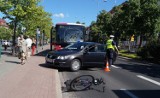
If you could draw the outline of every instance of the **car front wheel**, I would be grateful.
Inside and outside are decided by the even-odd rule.
[[[74,59],[73,61],[72,59],[71,66],[71,70],[74,71],[78,71],[81,67],[81,63],[78,59]]]

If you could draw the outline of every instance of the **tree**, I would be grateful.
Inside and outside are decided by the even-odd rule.
[[[98,39],[97,39],[99,28],[98,29],[97,25],[95,21],[92,21],[90,26],[90,30],[89,37],[90,41],[98,42]]]
[[[37,3],[38,5],[39,0],[6,0],[8,1],[4,0],[1,0],[0,3],[1,4],[0,7],[0,11],[4,13],[5,15],[4,19],[5,18],[7,18],[11,20],[12,24],[13,26],[14,24],[14,28],[13,41],[13,45],[15,45],[15,43],[16,31],[17,27],[24,18],[25,20],[25,17],[32,13],[36,7]]]
[[[6,18],[10,20],[11,20],[10,25],[10,27],[14,29],[13,38],[13,47],[15,44],[15,38],[17,34],[16,32],[19,31],[19,33],[22,33],[21,28],[24,27],[26,28],[26,34],[29,35],[34,35],[37,27],[38,26],[42,29],[40,30],[44,30],[48,33],[44,34],[47,35],[49,38],[49,31],[52,25],[51,20],[51,14],[48,13],[43,10],[43,7],[39,6],[38,7],[38,2],[39,4],[40,0],[1,0],[0,3],[0,10],[2,13],[6,15],[2,18]],[[14,53],[14,50],[13,51]]]
[[[136,28],[137,35],[140,35],[141,36],[140,41],[139,47],[140,47],[143,39],[141,38],[145,37],[147,41],[150,41],[155,38],[155,35],[157,35],[158,26],[159,22],[158,22],[160,15],[160,8],[158,4],[158,0],[139,0],[136,2],[139,2],[139,15],[135,17],[134,27]]]
[[[37,25],[40,29],[42,33],[43,29],[45,31],[45,35],[49,38],[50,34],[50,30],[53,24],[52,25],[51,14],[44,11],[43,7],[39,6],[40,7],[37,7],[36,11],[33,12],[35,13],[29,16],[24,21],[23,19],[22,24],[26,29],[26,35],[35,36],[37,27]]]
[[[96,22],[101,33],[102,32],[103,34],[112,33],[109,31],[109,27],[111,20],[111,14],[104,10],[103,9],[97,17],[97,21]]]
[[[95,21],[92,22],[90,27],[92,32],[93,40],[97,42],[103,42],[104,44],[104,40],[105,38],[104,37],[109,33],[108,29],[109,31],[108,26],[109,25],[111,18],[111,14],[107,12],[104,10],[103,9],[97,17],[96,23]]]

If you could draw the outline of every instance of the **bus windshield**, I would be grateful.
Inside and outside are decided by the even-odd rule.
[[[83,42],[84,40],[85,26],[81,25],[56,25],[56,42],[61,43],[70,43],[79,42],[77,41]]]

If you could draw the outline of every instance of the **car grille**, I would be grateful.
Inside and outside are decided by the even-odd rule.
[[[58,57],[53,55],[52,55],[48,54],[47,57],[47,58],[54,59]]]

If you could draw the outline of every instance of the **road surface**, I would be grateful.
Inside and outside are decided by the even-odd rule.
[[[63,98],[160,98],[160,65],[156,65],[149,63],[145,62],[137,61],[130,59],[119,57],[114,65],[114,66],[111,67],[111,71],[110,72],[106,72],[101,68],[93,68],[83,69],[77,72],[71,72],[68,70],[63,70],[59,71],[60,78],[62,87],[65,88],[64,82],[70,79],[72,79],[78,76],[83,75],[93,75],[93,76],[98,78],[102,77],[104,80],[106,84],[105,85],[105,90],[104,92],[100,91],[102,90],[102,86],[94,87],[94,89],[93,90],[77,91],[67,91],[63,89],[62,92]]]

